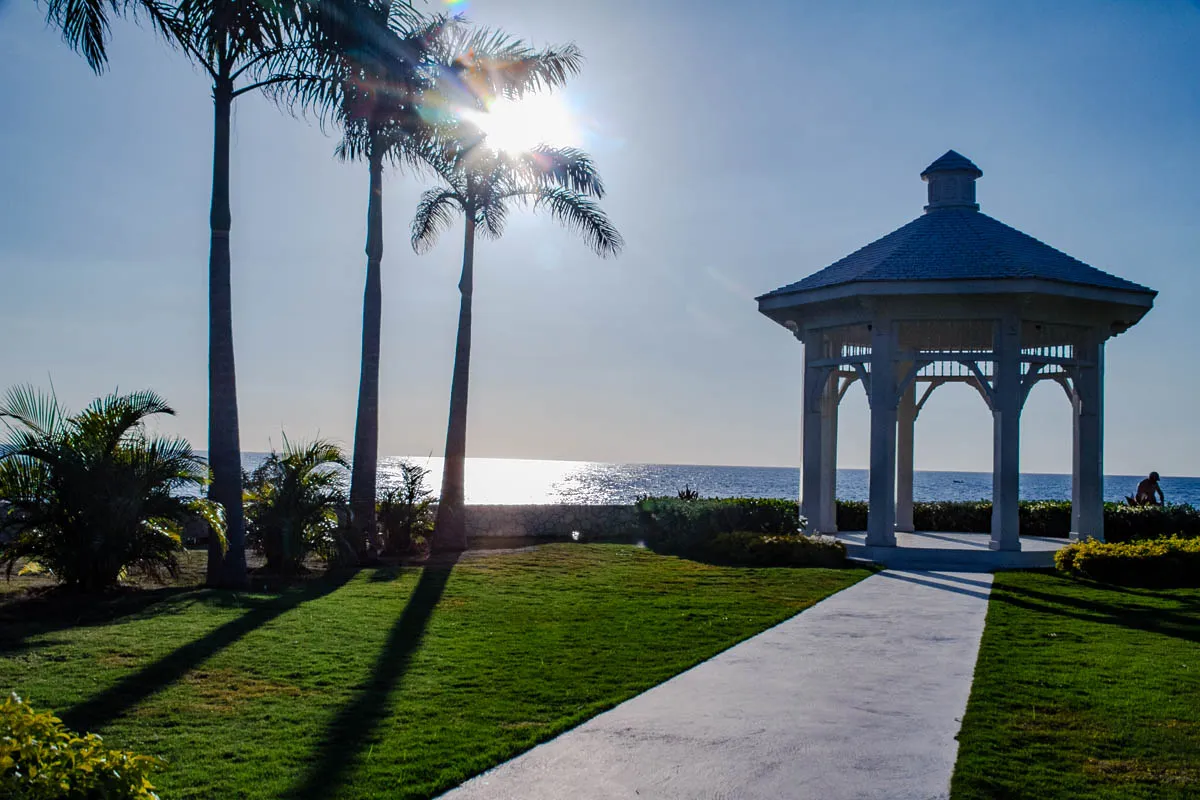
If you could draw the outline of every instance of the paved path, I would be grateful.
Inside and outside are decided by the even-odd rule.
[[[606,800],[610,798],[748,800],[875,798],[925,800],[946,797],[957,750],[955,738],[967,700],[991,586],[991,574],[888,571],[875,575],[751,639],[449,792],[446,800]]]

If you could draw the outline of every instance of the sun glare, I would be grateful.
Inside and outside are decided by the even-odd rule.
[[[579,144],[579,129],[567,105],[560,94],[543,93],[529,95],[519,100],[499,100],[492,105],[487,112],[473,114],[471,119],[483,132],[489,145],[494,148],[508,152],[520,152],[541,144],[567,146]]]

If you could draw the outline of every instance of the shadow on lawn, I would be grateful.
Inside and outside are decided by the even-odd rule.
[[[273,597],[265,599],[248,598],[230,593],[211,593],[211,597],[230,602],[236,599],[240,604],[251,606],[247,612],[139,670],[124,677],[112,686],[63,712],[59,715],[69,726],[78,730],[95,730],[104,726],[151,696],[175,682],[216,653],[228,647],[253,631],[285,613],[305,603],[332,593],[349,581],[356,573],[352,570],[340,570]]]
[[[323,800],[333,794],[341,786],[356,760],[381,723],[390,715],[389,701],[406,670],[410,659],[420,642],[433,611],[440,601],[455,562],[425,567],[403,611],[394,624],[376,660],[372,673],[357,696],[346,705],[329,724],[319,739],[321,743],[302,782],[286,796],[293,800]]]
[[[1190,598],[1180,598],[1164,593],[1129,592],[1122,587],[1112,587],[1101,584],[1086,584],[1091,588],[1101,588],[1111,591],[1117,596],[1132,594],[1141,600],[1132,600],[1127,604],[1116,602],[1109,603],[1009,585],[996,586],[991,599],[1032,611],[1051,614],[1089,622],[1118,625],[1127,628],[1152,632],[1200,643],[1200,614],[1193,613]],[[1182,612],[1143,604],[1152,600],[1180,603],[1186,607]]]
[[[164,587],[116,592],[100,598],[54,589],[36,595],[0,601],[0,656],[8,656],[49,644],[45,642],[34,644],[28,640],[38,636],[68,629],[104,625],[126,618],[133,618],[149,613],[159,614],[180,612],[193,601],[203,596],[204,591],[189,587]]]

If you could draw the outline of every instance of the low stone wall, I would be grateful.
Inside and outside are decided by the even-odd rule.
[[[474,545],[486,545],[499,540],[570,540],[573,532],[578,532],[582,540],[599,541],[635,541],[638,536],[638,521],[636,508],[631,505],[561,505],[466,505],[465,512],[468,539],[475,540]]]

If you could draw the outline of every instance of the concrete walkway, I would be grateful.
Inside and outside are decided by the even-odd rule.
[[[596,800],[612,798],[747,800],[874,798],[925,800],[946,797],[957,750],[956,736],[967,701],[991,586],[991,574],[891,571],[876,574],[755,637],[447,793],[450,800]]]

